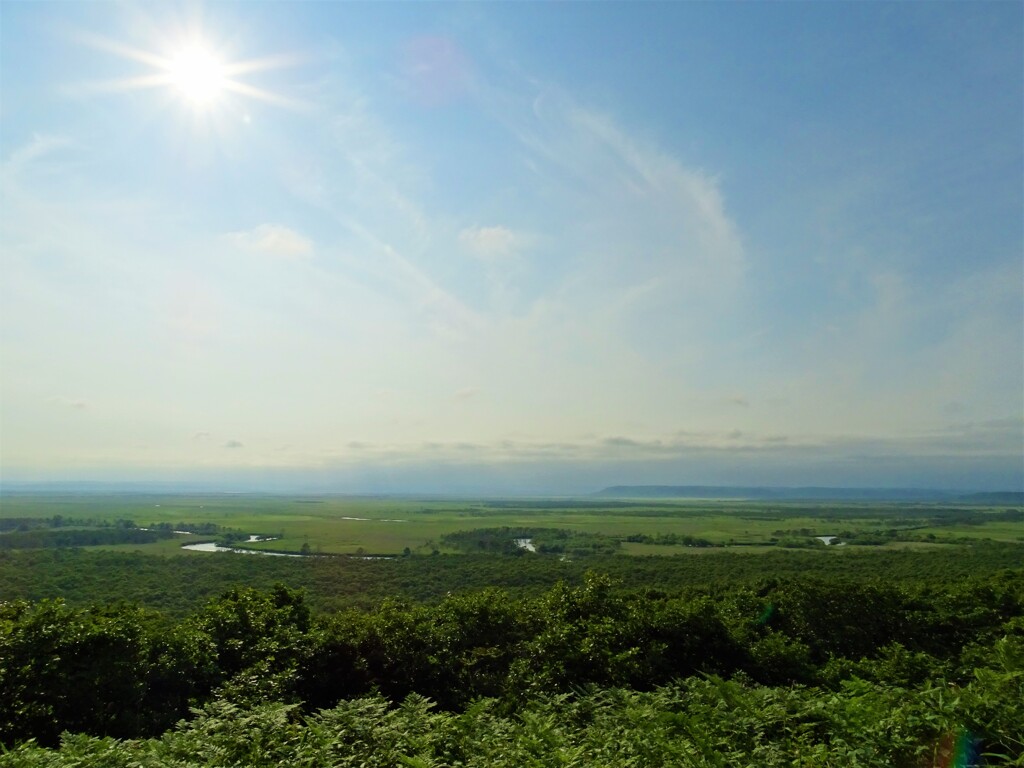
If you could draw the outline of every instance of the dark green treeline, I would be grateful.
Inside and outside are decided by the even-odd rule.
[[[771,577],[807,577],[863,582],[880,581],[904,584],[956,584],[962,580],[1024,565],[1024,544],[981,542],[975,545],[923,549],[858,551],[853,547],[821,551],[777,551],[752,554],[727,550],[668,557],[591,556],[563,560],[555,556],[510,557],[481,554],[400,557],[392,560],[364,560],[340,557],[298,559],[233,555],[193,555],[160,557],[140,553],[72,549],[0,551],[0,600],[38,600],[60,598],[79,606],[127,601],[182,618],[239,583],[267,591],[277,582],[304,590],[307,602],[315,611],[328,612],[354,607],[370,609],[391,596],[418,602],[436,602],[449,595],[498,586],[518,596],[538,596],[559,581],[580,585],[587,570],[607,574],[625,589],[655,588],[673,592],[695,588],[749,584]]]

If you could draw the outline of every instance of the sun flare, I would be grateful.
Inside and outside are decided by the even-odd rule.
[[[225,65],[209,50],[199,45],[192,45],[177,52],[170,60],[167,67],[170,82],[191,105],[198,107],[207,107],[213,104],[224,90],[226,81]]]
[[[229,58],[227,50],[208,43],[208,39],[191,30],[179,35],[172,35],[150,48],[139,47],[85,32],[77,33],[76,37],[83,43],[148,67],[148,71],[110,80],[95,81],[81,85],[83,93],[119,92],[152,89],[161,89],[173,93],[179,102],[190,108],[193,113],[207,115],[225,111],[218,108],[226,102],[248,99],[289,108],[302,108],[302,102],[248,82],[243,78],[249,75],[293,66],[300,60],[296,55],[282,54],[242,60]]]

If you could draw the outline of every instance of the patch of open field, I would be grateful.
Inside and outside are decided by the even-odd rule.
[[[827,548],[813,538],[819,536],[852,536],[850,544],[856,544],[858,534],[890,537],[866,543],[889,546],[923,546],[967,539],[1024,541],[1024,522],[1006,519],[1006,509],[910,504],[789,504],[730,501],[607,501],[572,499],[525,500],[493,499],[471,500],[338,497],[293,497],[254,495],[7,495],[0,499],[0,519],[38,521],[61,517],[66,525],[94,525],[128,521],[139,528],[166,524],[185,531],[210,522],[225,532],[259,534],[276,540],[246,545],[250,548],[332,554],[398,555],[407,550],[415,554],[455,552],[442,541],[445,534],[482,528],[556,528],[622,539],[622,554],[671,555],[702,552],[702,548],[684,546],[670,538],[688,536],[715,545],[756,552],[782,545]],[[217,535],[180,535],[153,543],[106,545],[97,548],[208,557],[180,549],[183,543],[216,540]]]

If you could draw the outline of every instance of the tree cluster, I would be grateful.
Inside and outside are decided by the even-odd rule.
[[[616,537],[564,529],[536,527],[498,527],[476,529],[445,534],[440,538],[445,545],[463,552],[521,555],[528,550],[520,542],[529,541],[535,552],[542,554],[570,555],[580,557],[600,554],[605,555],[614,554],[620,547],[620,542]]]
[[[76,610],[61,602],[7,603],[0,605],[0,743],[12,746],[29,739],[53,746],[63,731],[122,738],[159,735],[198,707],[220,700],[246,710],[277,701],[310,713],[376,692],[394,704],[414,695],[428,698],[445,711],[460,713],[479,699],[495,700],[508,713],[529,710],[533,701],[586,687],[647,691],[695,676],[717,676],[743,686],[815,686],[839,692],[856,680],[917,691],[934,685],[966,687],[1001,652],[1005,660],[1024,655],[1024,574],[1010,572],[956,586],[898,587],[890,584],[788,579],[720,590],[715,594],[672,595],[652,590],[640,592],[618,589],[608,577],[589,574],[579,586],[560,584],[536,598],[518,598],[497,590],[452,596],[432,606],[387,600],[373,610],[314,615],[300,593],[279,586],[268,592],[235,588],[179,622],[128,604]],[[997,747],[1010,736],[978,731]],[[1003,704],[995,702],[990,717],[1007,719]]]
[[[436,602],[448,595],[499,587],[518,597],[537,597],[560,581],[578,586],[589,569],[609,575],[626,590],[658,589],[671,593],[694,589],[707,590],[754,584],[769,578],[806,578],[915,585],[948,585],[1018,567],[1024,560],[1024,544],[982,542],[974,545],[924,550],[834,547],[814,551],[780,548],[751,557],[731,549],[711,549],[701,554],[672,557],[591,556],[587,558],[531,557],[508,558],[482,554],[401,557],[389,561],[350,558],[288,558],[201,554],[178,556],[155,556],[136,552],[71,549],[0,550],[0,596],[6,600],[65,599],[72,607],[125,601],[139,604],[181,618],[239,583],[269,591],[278,581],[304,590],[309,606],[320,613],[355,607],[371,609],[389,596],[417,602]]]

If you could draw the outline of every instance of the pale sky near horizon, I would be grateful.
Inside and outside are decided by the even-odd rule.
[[[44,3],[0,4],[0,474],[3,480],[172,479],[356,491],[480,491],[572,493],[625,483],[921,486],[978,489],[1024,488],[1024,5],[1017,3]],[[198,71],[182,74],[183,50],[200,51]]]

